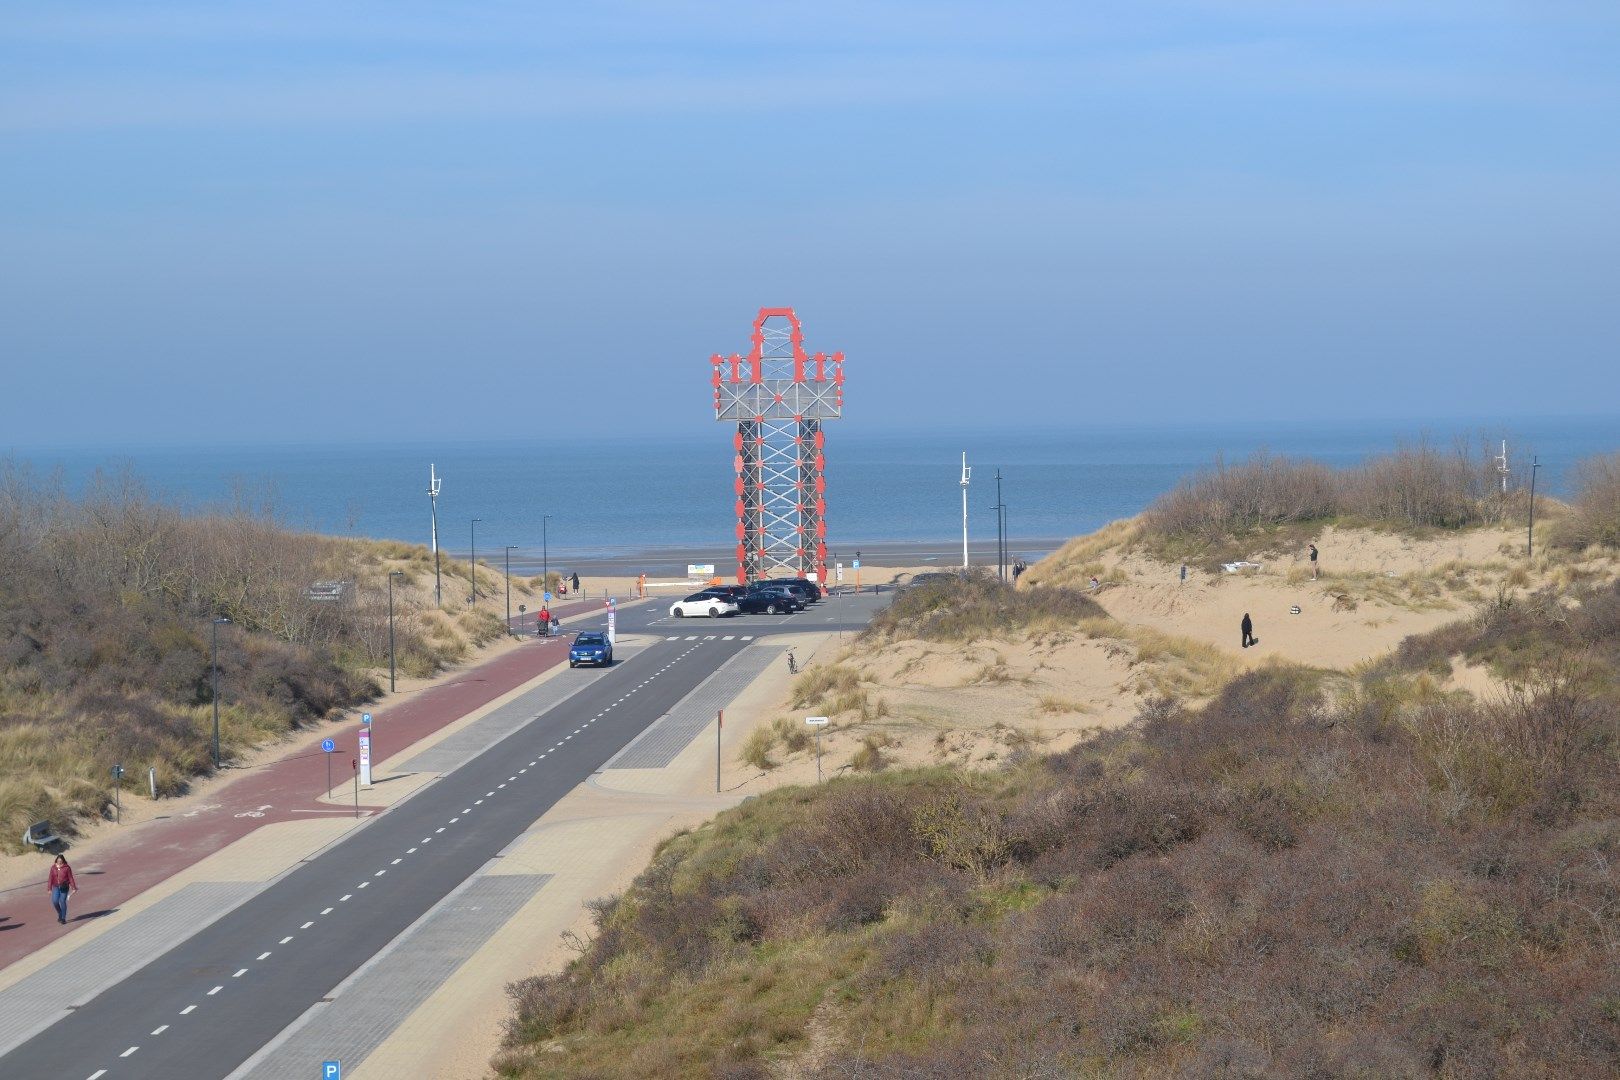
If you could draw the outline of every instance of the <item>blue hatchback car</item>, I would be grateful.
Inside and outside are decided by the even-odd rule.
[[[606,666],[613,664],[613,653],[612,644],[603,632],[586,631],[578,634],[570,647],[569,654],[570,667],[575,667],[581,664],[592,664]]]

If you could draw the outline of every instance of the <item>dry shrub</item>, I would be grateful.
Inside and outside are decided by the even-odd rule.
[[[1620,452],[1586,458],[1575,469],[1575,490],[1568,513],[1558,520],[1551,531],[1551,542],[1561,547],[1578,550],[1593,546],[1620,548]]]
[[[994,774],[902,769],[766,794],[670,844],[623,898],[601,909],[598,934],[567,974],[522,987],[505,1062],[516,1075],[713,1075],[723,1068],[884,1077],[1159,1075],[1613,1075],[1620,1059],[1620,596],[1610,589],[1587,591],[1577,605],[1517,603],[1413,648],[1405,659],[1364,672],[1354,693],[1311,672],[1269,667],[1233,679],[1203,708],[1151,698],[1130,728]],[[1428,650],[1488,650],[1500,664],[1540,675],[1498,702],[1411,689]],[[565,1056],[525,1051],[546,1040],[565,1040]]]
[[[973,573],[902,589],[889,606],[879,611],[860,638],[868,648],[886,641],[909,639],[953,643],[982,640],[1019,632],[1036,632],[1071,629],[1091,620],[1107,617],[1100,607],[1090,598],[1077,591],[1063,588],[1016,589],[982,568]]]

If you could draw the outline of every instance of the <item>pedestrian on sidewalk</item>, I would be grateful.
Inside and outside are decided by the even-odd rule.
[[[575,572],[571,574],[570,584],[572,589],[575,594],[578,594],[581,586],[579,575]]]
[[[537,636],[548,636],[550,631],[550,627],[552,620],[550,611],[548,607],[543,606],[537,617]]]
[[[48,890],[60,924],[65,924],[68,920],[68,899],[70,894],[78,892],[73,872],[64,855],[57,854],[48,874]]]
[[[1253,624],[1250,614],[1246,612],[1243,616],[1241,621],[1242,647],[1246,649],[1252,645],[1258,643],[1258,639],[1253,635]]]

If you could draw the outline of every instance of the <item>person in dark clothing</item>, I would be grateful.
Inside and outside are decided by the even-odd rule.
[[[57,854],[48,874],[48,890],[60,924],[67,923],[68,901],[69,894],[77,892],[76,880],[65,856]]]
[[[576,571],[571,575],[570,582],[571,588],[575,594],[578,594],[581,584],[579,576]]]
[[[1258,642],[1253,633],[1253,623],[1249,613],[1245,613],[1241,621],[1242,647],[1246,648],[1253,644],[1257,644]]]

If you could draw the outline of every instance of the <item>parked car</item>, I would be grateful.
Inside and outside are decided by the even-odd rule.
[[[759,583],[767,585],[784,585],[796,587],[806,595],[810,604],[822,600],[823,593],[821,588],[816,584],[805,578],[800,578],[790,578],[770,579]]]
[[[674,601],[669,610],[672,617],[679,618],[690,616],[706,616],[714,618],[724,615],[736,615],[739,610],[737,601],[719,587],[694,593],[683,600]]]
[[[604,633],[596,631],[584,631],[577,635],[569,650],[569,659],[570,667],[575,667],[581,664],[590,664],[602,666],[611,666],[613,662],[613,651],[612,644]]]
[[[765,613],[769,614],[790,613],[804,610],[806,604],[804,598],[788,587],[779,585],[760,585],[748,588],[738,602],[741,613]]]

